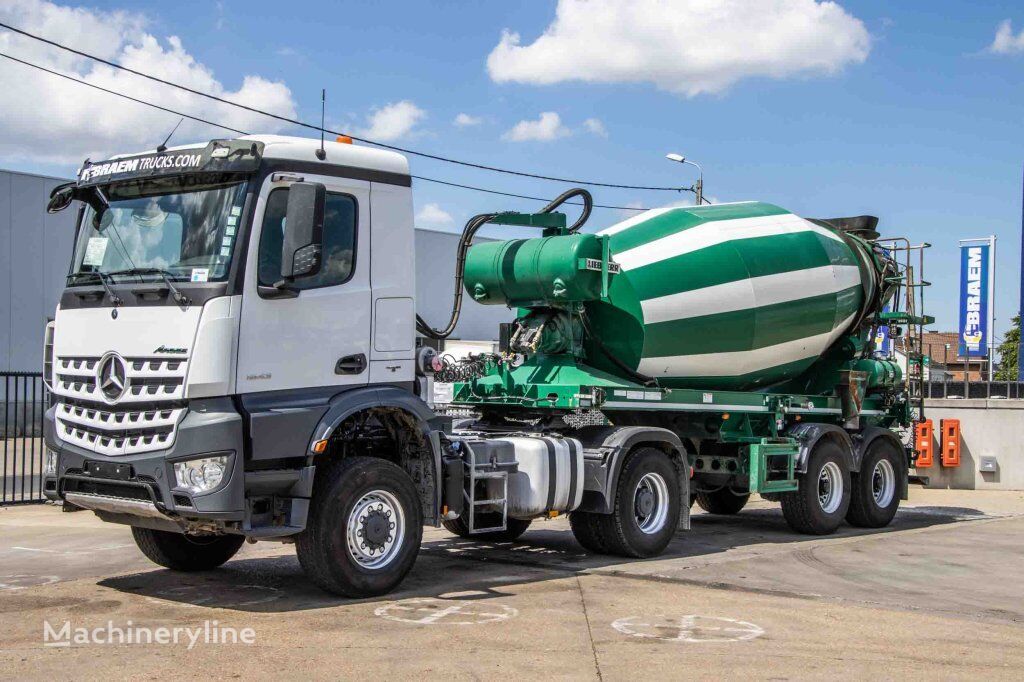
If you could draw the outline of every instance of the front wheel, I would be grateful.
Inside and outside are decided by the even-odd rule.
[[[891,440],[880,438],[871,444],[861,464],[860,471],[852,475],[852,492],[850,506],[845,518],[851,525],[868,528],[880,528],[888,525],[896,514],[900,503],[900,492],[906,472],[906,463],[901,450]]]
[[[246,539],[239,535],[189,535],[132,526],[133,539],[145,556],[158,565],[177,571],[197,571],[214,569],[231,559],[238,551]]]
[[[296,537],[296,547],[299,561],[307,575],[316,585],[330,593],[357,598],[381,595],[395,588],[411,569],[417,556],[422,538],[422,510],[415,485],[407,473],[391,462],[376,458],[354,457],[341,461],[318,473],[305,530]]]
[[[801,534],[822,535],[833,533],[844,519],[850,504],[851,477],[844,452],[838,445],[829,441],[819,441],[810,454],[806,473],[800,477],[798,490],[780,494],[783,515],[791,528]]]

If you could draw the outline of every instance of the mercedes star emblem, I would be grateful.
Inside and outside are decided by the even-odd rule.
[[[128,388],[127,369],[124,361],[117,353],[108,353],[101,360],[97,368],[97,384],[104,398],[109,402],[117,402],[124,394]]]

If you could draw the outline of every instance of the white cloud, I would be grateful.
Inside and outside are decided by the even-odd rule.
[[[454,221],[453,217],[436,203],[426,203],[415,215],[414,224],[419,225],[427,225],[436,226],[452,224]]]
[[[1024,29],[1015,35],[1012,28],[1012,24],[1010,19],[1005,19],[998,27],[993,42],[988,48],[990,52],[997,54],[1017,54],[1024,53]]]
[[[562,124],[559,114],[555,112],[542,112],[537,120],[521,120],[512,128],[502,135],[502,139],[510,141],[550,141],[570,135],[571,131]]]
[[[602,121],[596,118],[589,118],[583,121],[584,130],[592,134],[604,138],[608,138],[608,132]]]
[[[368,127],[361,129],[358,135],[372,140],[383,141],[393,141],[408,135],[419,122],[426,117],[426,112],[407,99],[397,102],[388,104],[375,110],[370,114]]]
[[[4,95],[0,99],[0,156],[43,163],[78,164],[87,156],[96,159],[112,154],[153,148],[163,140],[179,118],[7,60],[0,60],[0,80],[4,85]],[[141,13],[63,6],[41,0],[8,0],[0,4],[0,17],[4,22],[110,60],[224,98],[295,118],[295,104],[287,85],[250,74],[235,91],[225,87],[210,69],[195,60],[178,37],[171,36],[161,40],[148,31],[150,20]],[[285,124],[119,71],[9,32],[0,30],[1,51],[91,83],[243,130],[277,133]],[[235,134],[185,119],[172,142],[198,141]]]
[[[460,113],[454,118],[453,125],[460,127],[469,127],[478,125],[482,123],[483,119],[480,117],[473,116],[465,113]]]
[[[604,83],[651,82],[661,89],[686,96],[722,92],[745,77],[782,77],[835,73],[848,64],[864,62],[870,50],[871,38],[863,23],[836,3],[802,0],[559,0],[555,19],[533,43],[523,45],[520,34],[506,30],[486,61],[492,80],[542,85],[573,81]]]

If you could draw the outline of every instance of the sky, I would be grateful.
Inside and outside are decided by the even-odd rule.
[[[957,328],[960,239],[994,235],[998,238],[996,295],[997,329],[1000,335],[1019,306],[1024,99],[1024,6],[1018,2],[747,0],[543,0],[515,3],[462,1],[356,2],[314,0],[288,5],[261,1],[52,3],[39,0],[2,0],[0,21],[208,93],[314,123],[319,121],[321,87],[327,90],[327,127],[422,151],[535,173],[623,184],[689,186],[696,170],[663,159],[675,151],[703,165],[706,195],[716,201],[770,201],[808,218],[876,214],[882,233],[932,243],[926,259],[926,310],[937,317],[936,330]],[[0,58],[0,168],[71,176],[83,159],[155,147],[177,123],[177,116],[113,97]],[[309,133],[265,117],[218,104],[91,63],[0,29],[0,51],[141,99],[251,132]],[[469,216],[486,211],[535,209],[540,204],[416,181],[413,187],[418,227],[456,231]],[[411,157],[414,174],[532,196],[553,197],[569,185],[517,178]],[[649,208],[693,199],[688,194],[592,188],[597,203]],[[173,138],[179,144],[229,135],[211,126],[186,121]],[[587,229],[599,229],[632,214],[625,210],[596,210]]]

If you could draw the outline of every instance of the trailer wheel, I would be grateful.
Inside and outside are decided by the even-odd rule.
[[[656,556],[664,550],[674,536],[680,512],[680,498],[677,471],[668,456],[660,450],[648,447],[636,450],[625,463],[620,474],[612,514],[596,514],[594,521],[598,537],[604,544],[607,554],[641,558]]]
[[[406,472],[389,461],[366,457],[355,457],[338,462],[320,474],[316,480],[305,530],[296,537],[297,558],[310,580],[327,592],[350,597],[380,596],[396,587],[411,569],[416,559],[422,538],[422,509],[415,485]]]
[[[497,542],[511,542],[519,538],[531,526],[531,520],[521,520],[510,517],[506,518],[506,530],[498,531],[470,534],[467,521],[461,516],[453,520],[443,520],[442,524],[449,532],[466,539]]]
[[[906,476],[906,466],[902,451],[886,438],[879,438],[872,443],[861,464],[860,472],[852,474],[852,486],[850,506],[845,518],[851,525],[869,528],[880,528],[888,525],[896,514],[900,503],[900,490],[902,486],[902,476]]]
[[[743,509],[750,497],[749,493],[734,493],[730,487],[723,487],[716,490],[707,492],[699,490],[696,494],[696,500],[699,506],[709,513],[724,515],[734,515]]]
[[[839,446],[829,441],[818,442],[810,455],[806,473],[800,476],[798,490],[780,494],[783,514],[790,527],[800,533],[815,535],[830,534],[836,530],[845,517],[850,504],[851,478],[844,454]]]
[[[236,535],[220,535],[198,536],[132,526],[132,535],[137,545],[144,555],[156,564],[176,571],[198,571],[214,569],[231,559],[238,551],[245,540],[244,536]]]

